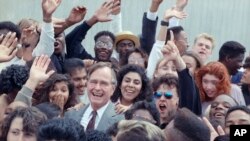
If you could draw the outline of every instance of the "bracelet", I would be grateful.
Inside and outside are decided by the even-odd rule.
[[[168,22],[161,20],[161,26],[169,26],[169,22]]]

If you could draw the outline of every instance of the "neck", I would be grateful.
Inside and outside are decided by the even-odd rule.
[[[120,101],[122,105],[127,106],[129,106],[133,103],[130,101],[128,101],[123,98],[121,98]]]

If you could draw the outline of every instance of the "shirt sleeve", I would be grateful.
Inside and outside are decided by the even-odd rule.
[[[35,49],[33,50],[32,55],[34,57],[42,55],[42,54],[50,56],[53,54],[54,50],[54,41],[55,43],[54,35],[54,31],[53,24],[51,23],[47,23],[43,22],[42,25],[41,33],[39,42],[38,43]]]

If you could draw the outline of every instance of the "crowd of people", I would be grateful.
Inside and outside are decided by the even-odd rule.
[[[219,60],[208,61],[214,53],[215,41],[212,35],[205,33],[198,34],[191,46],[187,41],[188,36],[178,21],[185,19],[187,15],[183,10],[188,4],[188,0],[176,0],[176,5],[170,9],[166,9],[163,17],[158,17],[157,12],[164,0],[152,0],[149,9],[142,16],[142,29],[139,37],[130,31],[99,31],[94,37],[94,55],[88,52],[82,44],[88,31],[97,23],[112,22],[119,25],[119,19],[121,15],[121,0],[107,0],[100,5],[89,19],[84,19],[88,9],[83,6],[74,7],[65,19],[59,19],[53,18],[53,14],[60,5],[62,0],[41,0],[43,18],[41,23],[31,19],[23,19],[17,24],[10,21],[0,21],[0,137],[0,141],[90,141],[129,141],[133,140],[152,141],[229,141],[230,125],[250,125],[250,56],[246,56],[246,47],[237,41],[227,41],[219,48]],[[78,24],[67,34],[63,31],[76,24]],[[160,26],[157,33],[157,26]]]

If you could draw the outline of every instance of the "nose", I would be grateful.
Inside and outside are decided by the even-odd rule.
[[[223,109],[223,105],[222,104],[218,104],[215,109]]]

